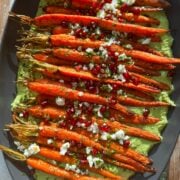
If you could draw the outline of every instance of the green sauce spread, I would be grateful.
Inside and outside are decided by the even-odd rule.
[[[166,125],[168,121],[167,120],[167,113],[168,109],[163,107],[159,108],[152,108],[150,109],[150,113],[152,116],[160,118],[161,121],[157,123],[154,125],[146,125],[140,127],[155,134],[160,135],[160,134],[162,130]],[[147,155],[149,151],[153,146],[155,143],[150,141],[141,139],[142,138],[137,138],[131,137],[130,142],[131,140],[131,148],[145,155]],[[17,87],[17,95],[13,103],[12,104],[12,108],[16,107],[23,102],[23,103],[27,101],[32,98],[34,97],[33,93],[29,92],[27,88],[20,84],[18,84]],[[151,43],[151,45],[160,51],[168,56],[172,56],[171,45],[173,40],[170,34],[167,34],[162,37],[162,42],[160,43]],[[32,65],[24,61],[23,63],[22,60],[19,64],[18,78],[19,80],[24,79],[31,78],[33,75],[31,71],[30,70],[32,66]],[[134,174],[132,171],[119,168],[115,166],[106,163],[105,168],[106,168],[116,174],[118,174],[125,178],[125,179],[128,178]],[[150,15],[160,20],[160,24],[159,27],[168,29],[168,21],[166,16],[164,12],[160,12],[156,13],[151,13]],[[53,180],[60,179],[53,176],[44,173],[36,170],[35,177],[38,180]],[[164,91],[162,91],[161,94],[156,97],[156,99],[162,101],[170,103],[171,105],[175,104],[170,100],[169,95],[170,92]],[[171,79],[168,77],[166,72],[162,72],[160,77],[152,77],[171,86]],[[141,113],[142,112],[142,108],[132,108],[133,111],[137,113]],[[42,0],[41,0],[40,5],[40,7],[44,6],[46,1]],[[41,14],[41,8],[39,8],[38,14]]]

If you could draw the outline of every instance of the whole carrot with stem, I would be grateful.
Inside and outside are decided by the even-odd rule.
[[[55,84],[44,82],[46,83],[38,82],[28,82],[27,85],[29,89],[38,93],[53,96],[60,96],[68,99],[75,100],[83,101],[87,102],[96,103],[104,105],[110,105],[111,108],[115,109],[121,113],[123,117],[128,118],[128,122],[129,121],[132,123],[144,123],[144,117],[140,115],[135,114],[129,110],[125,107],[117,103],[115,104],[111,104],[108,99],[98,95],[88,94],[90,93],[84,93],[80,91],[74,90],[71,89],[59,84]],[[146,122],[154,124],[160,120],[157,118],[148,117],[146,120]]]
[[[77,178],[83,180],[87,179],[88,180],[93,180],[98,179],[92,177],[79,175],[70,171],[67,171],[54,165],[48,163],[40,159],[31,157],[27,158],[24,155],[10,149],[1,145],[0,146],[0,150],[1,150],[5,153],[11,158],[17,161],[27,162],[26,163],[27,165],[37,170],[43,171],[44,172],[48,174],[54,175],[55,176],[72,180],[76,180]]]
[[[126,20],[130,22],[140,23],[147,24],[153,24],[158,25],[159,23],[159,21],[153,18],[148,17],[141,15],[137,15],[139,16],[132,14],[134,13],[122,13],[121,16],[121,18]],[[82,12],[77,12],[77,10],[67,9],[68,8],[63,8],[60,6],[48,6],[44,8],[45,13],[48,14],[57,14],[55,13],[74,15],[76,14],[81,15],[87,15]],[[94,13],[96,12],[95,10]]]
[[[108,121],[104,122],[102,119],[92,116],[87,118],[93,122],[95,122],[100,126],[102,126],[105,122],[111,129],[111,131],[114,132],[118,130],[122,130],[126,132],[127,135],[138,137],[153,141],[160,141],[160,137],[150,132],[143,130],[139,128],[134,127],[123,124],[117,121]],[[26,111],[31,115],[37,118],[41,118],[42,119],[48,116],[49,117],[54,121],[56,122],[60,117],[67,117],[66,111],[63,109],[50,106],[43,108],[43,107],[39,105],[35,105],[37,106],[34,106],[26,108]]]
[[[82,39],[84,40],[74,37],[76,36],[60,34],[58,35],[46,36],[46,35],[42,37],[41,36],[24,39],[24,41],[34,41],[38,39],[38,42],[42,41],[44,44],[50,37],[51,44],[55,46],[68,46],[75,47],[82,46],[83,48],[87,48],[89,47],[94,48],[98,48],[104,44],[106,42],[102,41],[93,41],[89,39]],[[178,58],[170,58],[162,56],[158,56],[154,54],[148,53],[143,51],[135,50],[128,50],[120,46],[112,44],[112,45],[108,47],[108,50],[113,52],[124,53],[132,57],[132,58],[141,60],[147,62],[155,63],[160,64],[169,64],[180,63],[180,59]],[[66,50],[66,54],[60,54],[62,59],[63,58],[66,56],[70,56],[73,57],[73,55],[70,55],[70,51],[72,54],[73,52],[72,50]],[[84,61],[84,62],[88,60],[89,57],[85,58],[83,53],[82,55],[82,53],[74,51],[74,52],[75,53],[82,58],[83,56],[83,60],[80,62]],[[65,49],[55,49],[54,51],[53,49],[53,54],[56,56],[55,54],[58,54]],[[93,62],[94,61],[93,58],[97,58],[99,59],[94,62],[98,63],[98,61],[103,62],[97,57],[99,56],[92,56],[91,58]]]
[[[51,138],[54,137],[58,138],[60,140],[65,140],[69,141],[69,140],[81,143],[86,146],[94,148],[98,150],[104,154],[108,155],[109,149],[108,149],[104,147],[100,144],[94,141],[83,135],[79,134],[75,132],[70,131],[60,128],[58,128],[50,126],[41,126],[40,129],[35,125],[31,125],[25,126],[27,125],[21,125],[16,124],[12,125],[8,125],[7,127],[12,130],[18,134],[22,137],[23,136],[39,136]],[[115,154],[111,154],[111,157],[116,160],[127,164],[133,165],[137,168],[138,168],[140,172],[143,171],[143,172],[146,171],[146,170],[151,172],[153,170],[132,159],[117,153],[113,153]],[[18,132],[20,129],[24,131],[20,134]],[[31,132],[29,131],[31,128]]]
[[[26,16],[11,14],[11,16],[18,18],[20,18],[21,22],[26,23],[33,24],[39,27],[48,27],[56,25],[59,25],[61,22],[66,21],[72,23],[80,23],[86,26],[90,25],[92,21],[93,22],[96,23],[103,29],[112,31],[112,30],[121,32],[132,33],[141,36],[147,36],[151,37],[152,36],[161,35],[169,31],[165,29],[147,27],[131,24],[125,23],[115,22],[111,20],[100,19],[100,18],[89,16],[72,15],[60,14],[46,14],[39,16],[38,16],[33,19],[30,18]]]

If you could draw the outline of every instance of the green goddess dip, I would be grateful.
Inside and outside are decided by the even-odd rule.
[[[157,107],[155,108],[151,108],[150,113],[152,116],[160,118],[161,121],[153,125],[149,125],[139,126],[140,127],[155,134],[160,135],[161,132],[168,122],[166,117],[168,109],[164,107]],[[34,94],[30,92],[29,92],[27,88],[20,84],[18,84],[17,87],[17,95],[13,103],[12,104],[12,109],[18,107],[20,104],[28,102],[31,99],[33,99]],[[147,140],[144,140],[140,138],[131,137],[130,139],[131,143],[131,148],[145,155],[149,154],[148,153],[155,143]],[[171,46],[173,40],[170,34],[167,34],[162,37],[162,42],[158,43],[152,43],[150,44],[158,50],[170,57],[172,56]],[[18,78],[20,80],[30,78],[34,75],[32,74],[31,69],[31,64],[22,61],[19,63]],[[134,174],[134,172],[120,168],[117,167],[106,163],[105,168],[106,168],[116,174],[118,174],[127,179]],[[160,12],[156,13],[151,13],[150,16],[154,17],[161,21],[159,27],[163,28],[168,29],[168,21],[166,16],[164,12]],[[40,180],[53,180],[60,179],[53,176],[44,173],[39,171],[36,171],[35,175],[35,179]],[[170,92],[164,91],[162,91],[161,94],[156,97],[156,99],[162,101],[170,103],[171,105],[175,104],[170,100],[169,95]],[[171,79],[168,77],[166,72],[162,72],[160,77],[153,77],[153,78],[165,83],[169,85],[171,85]],[[133,111],[137,113],[141,113],[142,112],[142,108],[132,108]],[[40,3],[39,7],[44,7],[46,3],[45,0],[41,0]],[[38,14],[41,14],[42,10],[39,8]],[[31,119],[32,123],[36,123],[35,122],[32,117]],[[55,0],[56,1],[51,1],[49,0],[49,2],[58,2]]]

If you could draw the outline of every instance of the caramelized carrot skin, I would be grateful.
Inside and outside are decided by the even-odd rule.
[[[33,22],[37,26],[44,27],[49,26],[58,25],[63,21],[67,21],[72,23],[76,23],[78,22],[84,25],[88,26],[92,22],[98,23],[99,26],[104,29],[112,31],[113,30],[121,32],[133,33],[142,36],[148,36],[161,35],[169,31],[166,31],[168,30],[157,28],[151,28],[137,25],[129,24],[122,23],[116,22],[109,20],[100,19],[96,17],[88,16],[69,15],[63,14],[46,14],[36,17]]]

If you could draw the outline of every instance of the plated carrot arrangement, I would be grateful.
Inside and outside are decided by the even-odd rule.
[[[174,105],[168,96],[172,89],[170,73],[174,70],[176,64],[180,64],[180,59],[171,57],[169,44],[163,45],[169,41],[170,35],[161,18],[166,19],[162,11],[170,5],[164,0],[60,0],[50,1],[41,1],[40,8],[41,13],[34,18],[16,14],[9,15],[23,24],[29,25],[32,29],[21,32],[22,37],[18,40],[22,45],[17,48],[17,57],[19,61],[19,67],[17,83],[17,96],[12,105],[12,112],[13,122],[4,128],[9,131],[19,152],[0,146],[1,150],[17,161],[24,161],[31,168],[36,170],[36,179],[39,171],[45,172],[48,178],[80,179],[84,180],[103,179],[127,179],[135,173],[155,173],[157,169],[153,168],[153,161],[148,156],[148,152],[153,145],[160,142],[162,138],[160,132],[167,123],[166,115],[168,107]],[[167,50],[162,50],[165,45]]]

